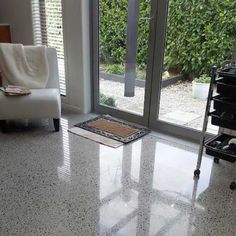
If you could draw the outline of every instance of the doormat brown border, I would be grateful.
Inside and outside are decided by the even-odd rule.
[[[101,115],[97,117],[81,123],[75,125],[75,127],[77,127],[91,132],[108,138],[127,144],[136,140],[146,135],[151,132],[150,129],[134,124],[115,118],[109,115]],[[124,137],[119,136],[108,132],[106,131],[101,130],[97,128],[91,127],[90,128],[89,123],[99,120],[99,119],[103,119],[121,124],[121,125],[136,129],[138,130],[136,133],[124,138]]]

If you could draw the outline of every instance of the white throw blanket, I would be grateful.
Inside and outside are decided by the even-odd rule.
[[[7,84],[21,86],[33,89],[44,88],[46,87],[48,81],[49,73],[47,57],[46,52],[46,46],[24,46],[21,44],[16,44],[0,43],[0,70],[2,73],[3,81],[6,80]]]

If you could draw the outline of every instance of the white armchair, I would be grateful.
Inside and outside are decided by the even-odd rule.
[[[3,130],[5,130],[7,120],[28,119],[36,119],[49,118],[53,119],[55,131],[59,131],[60,127],[61,109],[61,102],[59,84],[58,66],[56,49],[51,48],[47,48],[47,53],[49,68],[49,79],[47,85],[45,89],[31,89],[31,94],[26,96],[19,96],[15,97],[9,96],[5,96],[3,92],[0,92],[0,120],[2,124]],[[2,80],[4,86],[7,82]]]

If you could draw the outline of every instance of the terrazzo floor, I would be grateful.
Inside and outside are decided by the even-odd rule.
[[[7,134],[0,133],[0,236],[7,236],[91,236],[95,235],[140,236],[192,236],[221,235],[232,236],[236,235],[236,192],[229,190],[229,185],[233,178],[235,170],[235,166],[222,161],[217,166],[209,156],[203,158],[201,179],[193,181],[193,171],[195,167],[197,158],[197,145],[159,134],[153,132],[140,140],[117,149],[110,148],[67,132],[67,128],[90,117],[68,114],[62,118],[62,131],[58,133],[52,132],[52,126],[48,126],[46,122],[37,123],[33,122],[27,126],[23,123],[16,124]]]

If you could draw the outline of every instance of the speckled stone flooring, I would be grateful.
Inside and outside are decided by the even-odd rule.
[[[0,236],[50,236],[90,236],[94,235],[141,236],[149,235],[154,236],[188,236],[192,235],[201,236],[210,235],[214,236],[223,235],[232,236],[236,235],[236,192],[230,190],[229,185],[234,176],[235,166],[222,161],[217,165],[208,157],[203,157],[202,173],[199,181],[193,181],[193,171],[195,167],[197,158],[197,146],[177,139],[155,133],[151,133],[140,140],[117,149],[113,149],[69,133],[66,130],[73,125],[88,118],[88,116],[65,115],[62,120],[63,130],[58,133],[52,132],[52,126],[47,126],[47,123],[31,123],[27,126],[23,123],[18,123],[6,134],[0,133]]]

